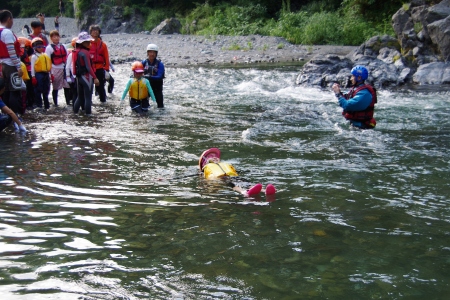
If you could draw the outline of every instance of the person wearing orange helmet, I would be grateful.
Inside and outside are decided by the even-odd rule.
[[[44,109],[48,110],[50,105],[48,96],[49,98],[51,80],[51,76],[52,64],[51,59],[45,52],[46,47],[42,39],[36,36],[31,42],[34,49],[34,53],[31,58],[31,80],[34,87],[35,98],[35,102],[38,108],[42,108],[42,100],[44,103]]]
[[[136,61],[132,63],[131,68],[133,72],[134,76],[128,82],[122,96],[121,100],[123,101],[128,93],[130,98],[130,105],[131,109],[137,113],[143,114],[147,112],[149,107],[149,94],[154,102],[156,102],[155,96],[148,80],[143,77],[144,71],[144,66],[140,61]]]
[[[31,68],[31,57],[34,51],[32,47],[31,40],[24,37],[19,37],[18,39],[20,43],[21,47],[21,53],[20,59],[23,64],[25,64],[26,70],[23,75],[22,78],[25,84],[26,88],[26,109],[31,110],[33,109],[35,99],[34,94],[34,88],[31,82]],[[24,79],[28,78],[28,80]]]

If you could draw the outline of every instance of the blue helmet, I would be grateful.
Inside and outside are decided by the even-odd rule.
[[[361,81],[363,81],[367,79],[368,77],[368,71],[364,66],[358,65],[352,68],[354,69],[351,70],[351,74],[355,76],[355,78],[359,78],[357,77],[361,76]]]

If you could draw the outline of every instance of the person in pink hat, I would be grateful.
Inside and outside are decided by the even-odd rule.
[[[222,162],[220,158],[221,154],[220,150],[217,148],[210,148],[202,153],[199,160],[199,168],[202,173],[204,178],[210,180],[229,177],[235,177],[239,176],[234,167],[230,163]],[[259,183],[246,190],[232,182],[228,184],[230,184],[234,190],[242,194],[247,197],[257,196],[262,190],[267,196],[271,196],[276,193],[276,189],[272,184],[268,184],[264,190],[261,183]]]
[[[96,76],[95,72],[93,68],[89,52],[90,45],[93,38],[86,32],[81,32],[78,36],[76,43],[77,47],[72,53],[72,63],[73,73],[76,77],[77,87],[77,98],[73,106],[73,110],[76,115],[79,111],[80,107],[84,109],[87,116],[91,116],[93,86],[99,86],[99,81]]]

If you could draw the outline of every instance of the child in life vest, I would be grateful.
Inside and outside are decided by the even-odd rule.
[[[135,61],[132,65],[132,70],[135,76],[129,80],[125,89],[122,95],[121,101],[123,101],[128,93],[130,97],[130,106],[132,110],[140,114],[148,112],[149,104],[149,94],[154,102],[156,102],[155,96],[148,80],[149,79],[143,78],[144,68],[141,62]]]
[[[51,58],[52,64],[52,72],[51,70],[52,78],[52,95],[53,101],[55,106],[58,106],[58,91],[62,89],[64,84],[65,76],[65,71],[68,51],[64,45],[60,43],[60,36],[58,30],[54,30],[50,32],[50,38],[52,42],[47,46],[45,51],[47,55]],[[70,100],[69,95],[65,94],[66,105],[70,105]]]
[[[217,148],[210,148],[202,153],[199,160],[199,166],[200,170],[203,174],[204,178],[210,180],[229,177],[235,177],[239,176],[234,167],[230,163],[222,162],[220,159],[220,150]],[[276,191],[275,187],[271,184],[267,185],[265,190],[262,189],[263,185],[259,183],[250,188],[251,189],[246,190],[235,184],[231,182],[229,183],[235,191],[242,194],[247,197],[250,196],[254,196],[258,194],[262,191],[268,196],[274,195]]]
[[[49,109],[49,97],[51,78],[51,71],[52,67],[51,58],[44,52],[46,48],[42,39],[38,37],[32,40],[32,46],[35,52],[31,58],[31,78],[33,86],[34,86],[35,100],[37,107],[42,108],[42,101],[44,101],[44,106],[45,110]]]
[[[32,45],[30,40],[24,37],[18,37],[21,45],[21,53],[20,60],[25,64],[26,68],[26,74],[24,74],[22,78],[25,83],[26,87],[26,108],[31,110],[33,107],[35,99],[34,96],[34,88],[31,82],[31,68],[31,58],[33,51]],[[25,80],[26,77],[29,80]]]

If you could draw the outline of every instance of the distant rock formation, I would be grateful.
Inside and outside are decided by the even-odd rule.
[[[334,82],[338,82],[343,86],[347,85],[351,68],[355,65],[365,65],[369,70],[368,82],[378,87],[396,86],[409,83],[420,84],[450,84],[450,0],[443,0],[438,4],[431,6],[426,5],[424,0],[414,0],[410,3],[403,5],[392,18],[392,24],[396,37],[384,36],[376,36],[371,38],[352,53],[344,57],[323,55],[314,58],[305,65],[297,78],[297,84],[316,85],[323,87],[331,86]]]

